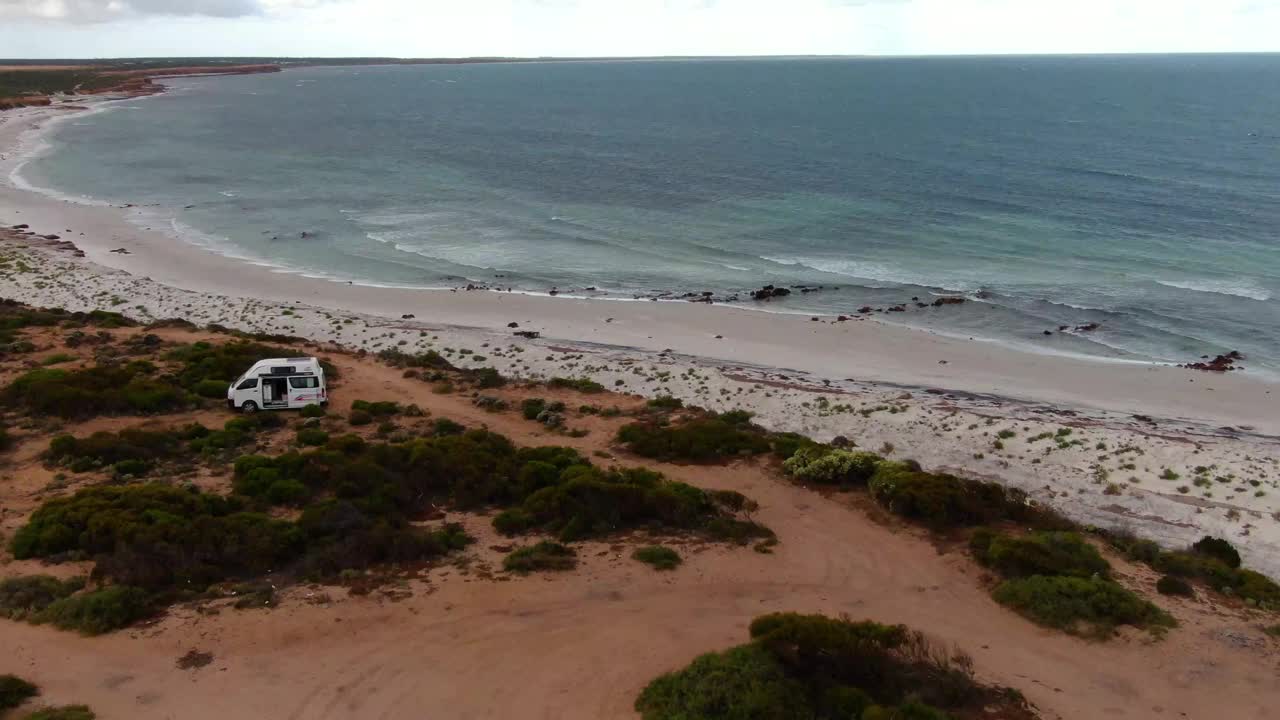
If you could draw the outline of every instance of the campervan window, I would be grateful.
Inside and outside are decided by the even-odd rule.
[[[258,386],[258,378],[251,378],[243,381],[237,386],[236,390],[242,390],[253,389]]]
[[[270,374],[277,375],[291,375],[297,372],[296,368],[293,366],[272,366],[270,369]]]
[[[319,387],[319,380],[315,377],[294,377],[289,379],[290,386],[297,389],[310,388],[315,388]]]

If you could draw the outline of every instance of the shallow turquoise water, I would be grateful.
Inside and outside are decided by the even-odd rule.
[[[770,302],[770,310],[844,312],[961,291],[982,299],[962,306],[893,314],[893,320],[1052,351],[1182,361],[1231,349],[1244,351],[1251,370],[1280,371],[1280,130],[1280,56],[710,61],[319,68],[268,75],[175,80],[173,92],[78,119],[59,130],[53,150],[23,168],[28,181],[78,195],[143,205],[195,242],[299,271],[369,283],[434,287],[475,283],[628,297],[695,291],[742,293],[765,283],[823,285],[825,290]],[[1091,333],[1056,333],[1058,325],[1101,324]]]

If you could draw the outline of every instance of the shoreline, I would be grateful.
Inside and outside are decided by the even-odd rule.
[[[835,316],[687,302],[553,296],[531,292],[387,287],[313,276],[223,254],[179,239],[171,230],[138,224],[147,209],[81,200],[13,186],[13,175],[30,158],[12,155],[16,141],[37,142],[51,124],[83,110],[60,110],[57,105],[14,112],[0,130],[0,225],[29,224],[36,233],[65,233],[94,263],[183,289],[286,303],[296,302],[394,319],[406,314],[429,316],[450,325],[498,331],[510,322],[533,323],[544,337],[592,342],[650,352],[666,350],[726,362],[752,363],[808,372],[833,381],[847,378],[999,395],[1015,399],[1151,415],[1230,426],[1242,425],[1280,436],[1280,418],[1249,400],[1280,385],[1250,374],[1196,372],[1159,362],[1032,351],[999,340],[977,339],[855,315],[840,323]],[[1173,381],[1196,386],[1197,401],[1167,397]]]
[[[1280,387],[1248,374],[1203,372],[1175,367],[1047,355],[862,318],[838,319],[684,302],[619,302],[488,291],[422,290],[371,287],[275,271],[182,242],[161,229],[138,227],[129,217],[143,209],[79,203],[14,187],[9,176],[24,160],[15,150],[20,139],[34,142],[53,119],[78,113],[55,105],[0,114],[0,228],[24,223],[40,235],[56,234],[83,250],[84,259],[12,233],[0,233],[0,250],[22,260],[30,271],[4,270],[0,296],[51,307],[116,310],[145,321],[174,317],[256,331],[294,335],[368,350],[441,351],[462,367],[493,366],[505,375],[532,378],[591,376],[612,390],[649,396],[669,394],[712,409],[748,408],[766,428],[801,432],[822,439],[845,434],[864,448],[895,447],[929,467],[1018,486],[1083,522],[1134,529],[1167,545],[1188,544],[1204,534],[1219,534],[1240,545],[1250,563],[1271,574],[1280,572],[1280,417],[1274,410]],[[1018,436],[1001,450],[994,433],[1007,428]],[[1193,468],[1214,467],[1207,487]],[[514,336],[514,332],[538,332],[536,340]],[[1051,438],[1069,429],[1071,442]]]

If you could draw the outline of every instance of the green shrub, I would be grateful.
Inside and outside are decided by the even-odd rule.
[[[572,465],[557,473],[544,473],[535,484],[526,478],[523,488],[545,485],[531,492],[518,507],[495,518],[495,526],[502,532],[521,532],[535,528],[558,534],[561,540],[567,541],[608,534],[639,527],[694,530],[718,539],[740,542],[756,537],[771,537],[772,533],[761,526],[735,518],[732,513],[718,505],[711,494],[687,484],[669,481],[659,474],[640,469],[603,471],[584,465]]]
[[[1076,533],[1066,532],[1039,532],[1023,537],[1016,537],[979,530],[971,539],[971,549],[980,563],[995,570],[1005,578],[1020,578],[1036,575],[1108,578],[1111,566],[1093,546]]]
[[[539,415],[546,409],[547,403],[545,399],[539,398],[529,398],[522,401],[521,406],[522,417],[527,420],[536,420]]]
[[[389,417],[402,414],[404,409],[397,403],[392,401],[380,401],[372,402],[361,400],[355,400],[352,404],[353,415],[355,411],[362,411],[374,417]]]
[[[676,410],[682,408],[684,404],[682,400],[669,395],[665,395],[650,399],[647,403],[648,407],[656,409],[667,410]]]
[[[1162,551],[1159,545],[1153,541],[1139,538],[1129,533],[1110,533],[1107,537],[1108,542],[1128,559],[1132,561],[1150,564],[1155,562],[1159,557]]]
[[[1116,583],[1098,578],[1032,576],[1003,581],[993,592],[993,598],[1037,623],[1067,632],[1102,638],[1110,636],[1117,626],[1125,625],[1154,630],[1176,625],[1173,618],[1157,607]]]
[[[770,451],[771,444],[765,434],[747,423],[726,421],[723,416],[691,420],[678,426],[665,426],[650,422],[634,423],[623,426],[618,433],[618,440],[626,445],[628,450],[642,456],[667,461],[714,462],[730,458],[759,454]]]
[[[36,415],[51,415],[68,419],[83,419],[106,414],[150,414],[176,411],[192,405],[191,396],[179,387],[155,378],[156,367],[147,362],[133,362],[125,365],[99,365],[77,370],[46,368],[32,370],[18,377],[0,393],[0,403],[11,408],[22,409]]]
[[[1241,567],[1241,558],[1238,551],[1227,540],[1206,536],[1192,545],[1192,551],[1215,559],[1230,568],[1235,569]]]
[[[483,389],[491,389],[501,387],[506,384],[506,379],[501,376],[496,369],[487,367],[485,368],[479,368],[470,372],[471,375],[477,387]]]
[[[225,383],[219,380],[206,379],[198,382],[192,389],[196,394],[202,397],[212,399],[221,399],[226,397],[227,391],[229,386],[229,382]]]
[[[13,675],[5,674],[0,676],[0,711],[8,710],[19,706],[27,700],[39,694],[37,686]]]
[[[813,719],[812,707],[802,683],[790,678],[771,654],[756,644],[736,647],[721,653],[711,653],[700,656],[684,669],[663,675],[651,682],[641,693],[634,706],[644,720],[790,720]]]
[[[869,452],[833,449],[815,444],[798,449],[783,464],[784,472],[800,482],[828,485],[865,485],[875,472],[881,460],[879,456]]]
[[[0,581],[0,617],[16,620],[25,620],[38,614],[55,601],[68,597],[83,588],[85,583],[83,578],[75,578],[64,581],[48,575],[34,575],[8,578]]]
[[[299,445],[308,446],[321,446],[327,443],[329,439],[328,433],[318,428],[300,428],[296,434],[296,440]]]
[[[303,407],[300,412],[300,416],[304,418],[319,418],[323,417],[327,414],[325,408],[318,404],[311,404]]]
[[[1216,592],[1250,601],[1263,609],[1280,609],[1280,585],[1266,576],[1248,569],[1231,567],[1215,556],[1198,552],[1162,552],[1150,565],[1156,570],[1171,576],[1199,579]]]
[[[373,421],[373,415],[367,411],[358,409],[356,410],[352,410],[348,418],[349,422],[352,426],[362,426],[371,424]]]
[[[176,455],[182,445],[182,435],[171,431],[153,431],[131,428],[115,432],[100,431],[84,438],[76,438],[70,435],[61,435],[54,437],[45,456],[50,462],[69,466],[74,472],[82,472],[94,468],[117,465],[117,474],[144,474],[155,462],[169,459]],[[129,463],[123,468],[119,467],[122,463]]]
[[[667,547],[654,545],[640,548],[633,553],[632,558],[650,565],[658,570],[673,570],[682,563],[682,559],[676,550]]]
[[[576,553],[570,547],[554,542],[544,541],[534,545],[521,548],[514,551],[505,558],[503,565],[505,570],[522,574],[537,571],[564,571],[573,569],[577,565]]]
[[[1164,575],[1156,582],[1156,591],[1163,595],[1190,597],[1194,597],[1194,591],[1191,585],[1181,578],[1169,575]]]
[[[783,613],[758,617],[751,625],[751,642],[722,652],[700,656],[684,669],[658,677],[641,692],[635,706],[645,720],[745,720],[758,717],[776,720],[862,719],[866,718],[940,720],[950,717],[944,710],[955,710],[970,718],[991,713],[1001,717],[1027,717],[1025,703],[1013,693],[976,684],[969,659],[961,652],[934,645],[921,634],[905,627],[833,619],[820,616]]]
[[[175,378],[180,386],[203,395],[202,388],[213,393],[203,396],[213,398],[224,398],[228,386],[261,359],[294,357],[299,354],[293,350],[245,340],[237,340],[221,344],[198,342],[174,349],[167,354],[167,359],[181,364]],[[221,387],[214,393],[215,384]]]
[[[824,446],[799,433],[775,433],[771,436],[772,452],[779,459],[784,461],[790,458],[803,448],[815,447],[820,448]]]
[[[87,705],[69,705],[63,706],[42,708],[26,716],[25,720],[95,720],[96,715]]]
[[[599,393],[605,390],[604,386],[599,383],[587,378],[574,378],[554,377],[546,384],[553,388],[566,388],[589,394]]]
[[[55,601],[33,618],[38,622],[49,623],[61,629],[78,631],[87,635],[102,634],[128,626],[152,614],[154,610],[147,593],[139,588],[116,585],[93,591],[75,595]]]
[[[982,482],[959,478],[951,475],[924,473],[912,462],[882,461],[867,484],[873,498],[892,512],[936,528],[958,527],[990,524],[1005,520],[1023,521],[1033,525],[1058,524],[1057,518],[1031,506],[1022,491],[991,482]]]
[[[435,421],[432,434],[438,437],[457,435],[463,434],[466,430],[465,426],[446,418],[442,418]]]
[[[244,511],[238,500],[156,484],[133,485],[88,487],[71,496],[49,500],[39,507],[13,537],[9,546],[16,558],[55,557],[75,553],[96,558],[95,575],[124,584],[159,590],[176,586],[202,586],[239,574],[261,574],[300,554],[303,540],[291,523]]]
[[[390,348],[378,352],[378,358],[384,362],[396,368],[406,368],[444,370],[451,370],[455,369],[451,363],[436,351],[431,350],[418,354],[409,354],[394,348]]]

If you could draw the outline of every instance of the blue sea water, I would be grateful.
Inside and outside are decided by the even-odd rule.
[[[1280,373],[1280,56],[1227,56],[732,60],[310,68],[269,75],[173,80],[168,95],[116,104],[111,110],[63,124],[51,149],[22,169],[28,181],[75,195],[148,206],[194,242],[297,271],[374,284],[431,287],[476,283],[627,298],[669,292],[743,293],[766,283],[825,287],[756,306],[777,312],[842,312],[961,292],[975,299],[966,305],[889,314],[891,320],[1053,352],[1180,362],[1233,349],[1245,352],[1250,370]],[[1098,322],[1093,332],[1056,331]]]

